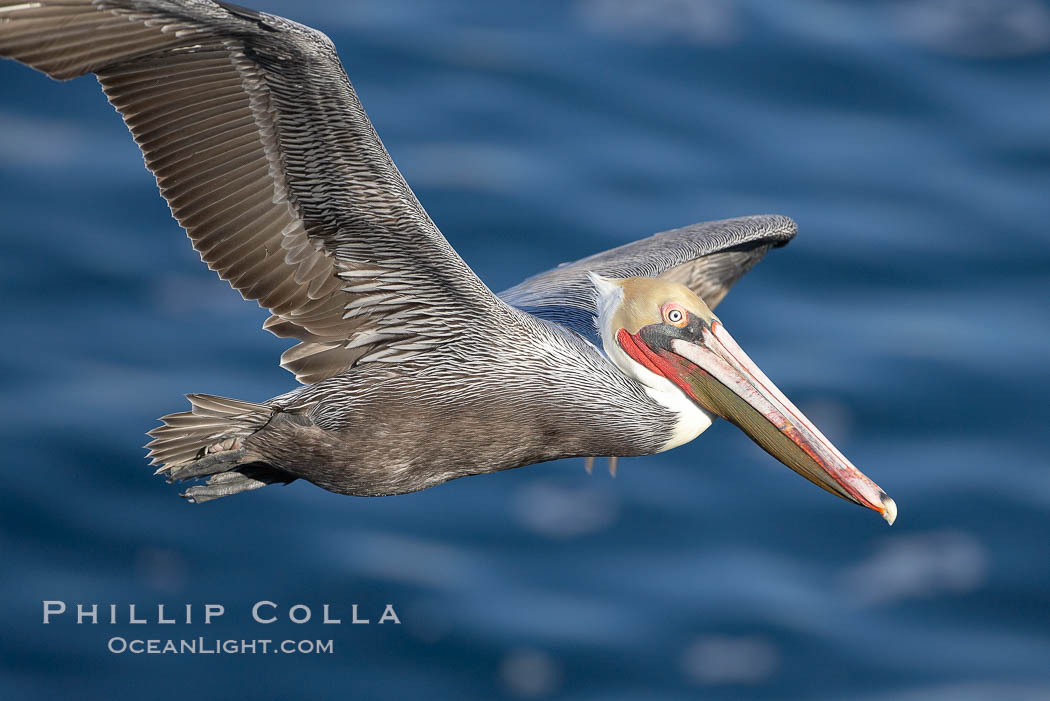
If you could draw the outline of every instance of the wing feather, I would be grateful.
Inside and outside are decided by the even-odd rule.
[[[532,277],[500,294],[505,301],[535,316],[572,328],[598,345],[595,321],[597,315],[595,292],[587,274],[593,272],[607,277],[660,276],[687,285],[713,309],[738,279],[759,261],[771,247],[783,246],[795,236],[797,227],[790,218],[779,215],[760,215],[701,223],[664,232],[560,266]]]
[[[111,104],[121,113],[172,211],[206,264],[246,297],[271,310],[266,330],[301,341],[282,356],[282,364],[306,384],[336,375],[358,363],[404,357],[447,343],[450,325],[406,324],[405,316],[424,319],[434,306],[465,316],[504,307],[478,279],[438,231],[390,159],[361,106],[330,41],[323,34],[278,17],[211,0],[0,0],[0,55],[13,58],[60,80],[95,72]]]

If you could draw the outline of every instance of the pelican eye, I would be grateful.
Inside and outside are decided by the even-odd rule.
[[[664,306],[663,313],[664,320],[668,323],[675,326],[681,327],[685,325],[687,320],[685,311],[679,306],[675,304],[669,304]]]

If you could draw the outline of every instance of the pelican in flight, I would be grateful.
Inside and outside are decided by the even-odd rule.
[[[270,310],[264,329],[297,342],[280,359],[301,385],[261,404],[195,393],[188,396],[192,410],[165,416],[147,447],[159,473],[174,481],[197,479],[183,496],[201,502],[300,478],[333,492],[362,496],[395,495],[423,489],[457,478],[567,457],[640,456],[665,451],[697,438],[718,416],[728,420],[786,466],[839,497],[880,512],[891,524],[897,512],[894,502],[841,454],[744,353],[712,311],[733,284],[771,248],[784,245],[795,235],[795,223],[784,216],[753,216],[685,226],[542,272],[499,295],[493,294],[447,242],[395,167],[358,100],[328,36],[297,23],[216,0],[0,0],[0,53],[62,81],[94,72],[111,104],[122,115],[173,214],[206,264],[246,298]]]

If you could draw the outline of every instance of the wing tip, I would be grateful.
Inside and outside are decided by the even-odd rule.
[[[770,214],[768,215],[760,215],[767,227],[774,236],[770,237],[775,239],[774,244],[777,247],[785,245],[793,239],[798,234],[798,226],[794,219],[785,215],[777,214]]]

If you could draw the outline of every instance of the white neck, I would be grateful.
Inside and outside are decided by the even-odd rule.
[[[653,372],[630,357],[617,342],[615,337],[618,330],[611,321],[623,300],[624,289],[614,281],[593,273],[587,273],[595,286],[598,315],[596,322],[605,354],[625,375],[641,384],[651,398],[677,415],[678,419],[670,440],[661,448],[660,452],[668,450],[693,440],[712,425],[715,416],[701,408],[685,395],[676,385],[666,378]]]

